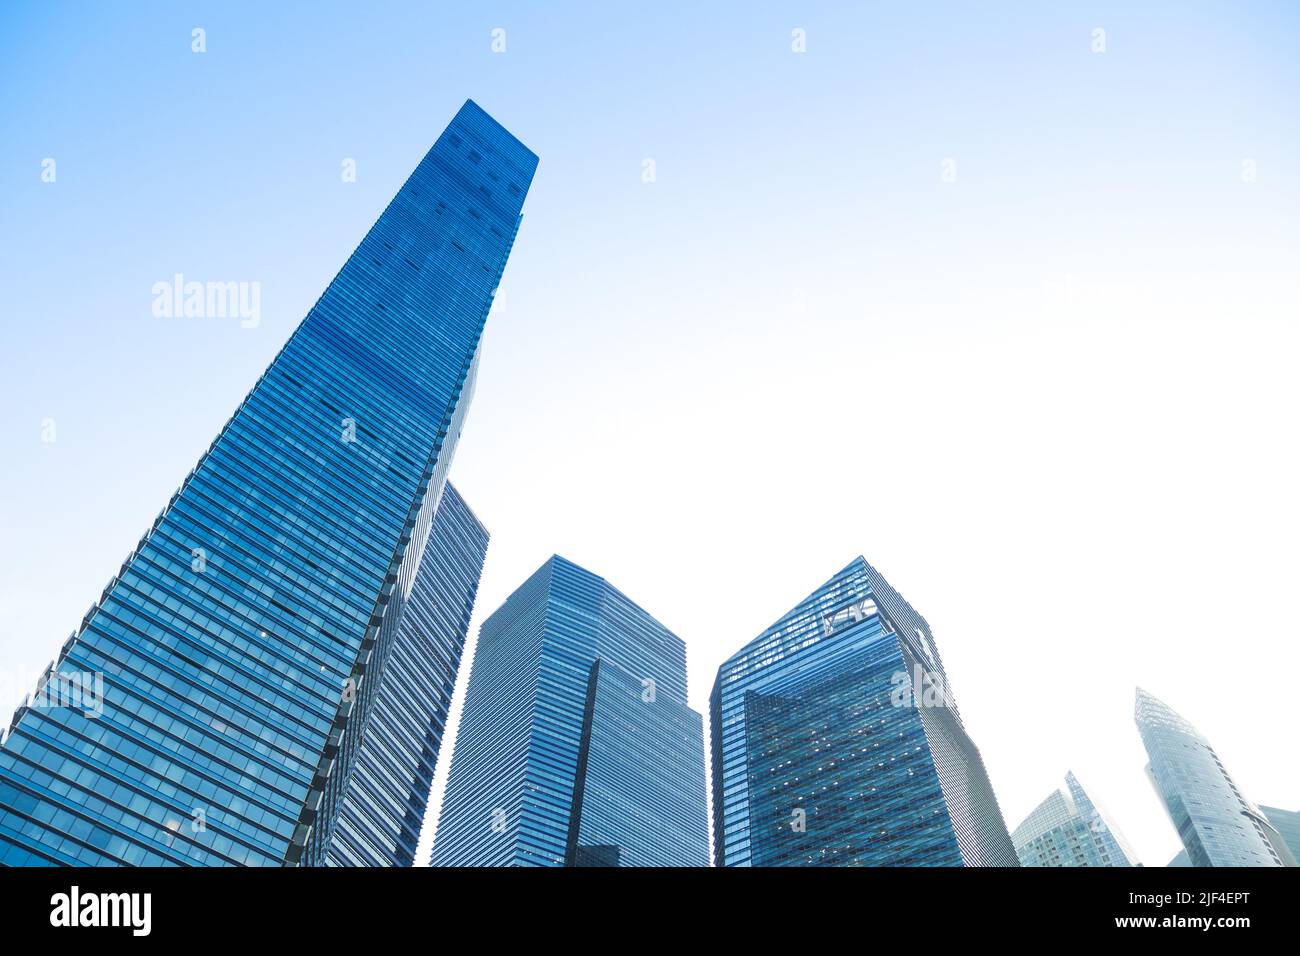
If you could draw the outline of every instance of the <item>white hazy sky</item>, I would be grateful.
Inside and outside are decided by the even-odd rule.
[[[1300,572],[1300,457],[1296,445],[1300,156],[1296,12],[1285,5],[1057,4],[1005,4],[832,12],[823,5],[729,5],[616,13],[578,6],[488,5],[471,13],[324,4],[310,21],[250,5],[175,10],[163,4],[61,19],[39,7],[7,9],[0,35],[0,282],[7,296],[0,482],[0,711],[8,713],[465,96],[473,96],[542,157],[498,306],[489,319],[478,389],[451,476],[493,535],[456,701],[461,700],[478,623],[553,551],[605,576],[687,641],[692,703],[702,711],[718,664],[856,555],[863,553],[932,624],[968,728],[982,752],[1010,829],[1073,769],[1150,865],[1164,865],[1179,845],[1142,772],[1145,757],[1131,717],[1135,684],[1154,692],[1205,732],[1251,799],[1300,810],[1290,679],[1300,668],[1293,584]],[[262,325],[152,317],[151,285],[173,276],[262,282]],[[190,27],[208,28],[208,54],[189,52]],[[454,738],[447,738],[433,797],[436,810]],[[58,158],[58,182],[40,183],[41,158]],[[507,53],[491,53],[490,29],[507,28]],[[357,159],[358,183],[340,183],[340,161]],[[58,421],[58,442],[40,443],[42,419]],[[790,51],[792,28],[807,30],[808,52]],[[1106,29],[1106,52],[1090,51],[1095,28]]]

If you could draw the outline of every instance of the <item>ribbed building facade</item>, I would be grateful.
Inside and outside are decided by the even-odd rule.
[[[1141,866],[1136,854],[1108,814],[1098,806],[1072,773],[1067,773],[1065,786],[1054,791],[1012,832],[1012,840],[1023,867],[1132,867]]]
[[[414,858],[490,535],[449,481],[434,518],[428,542],[388,660],[379,679],[378,696],[355,761],[326,860],[334,866],[411,866]]]
[[[537,158],[478,106],[468,101],[424,157],[66,642],[43,684],[15,714],[0,753],[0,864],[289,865],[324,863],[369,720],[380,706],[378,681],[393,654],[472,389],[483,326],[512,246]],[[49,688],[76,688],[88,680],[97,692],[72,701]]]
[[[431,858],[434,866],[705,866],[708,859],[702,720],[686,703],[685,643],[604,579],[556,555],[525,581],[483,624],[477,644]]]
[[[1196,867],[1285,866],[1287,851],[1274,845],[1274,840],[1281,842],[1263,812],[1243,795],[1214,749],[1192,724],[1159,699],[1139,687],[1136,694],[1135,719],[1149,759],[1147,774],[1187,852],[1188,864]]]
[[[714,859],[718,866],[1016,866],[1018,861],[978,751],[965,730],[928,625],[864,559],[857,558],[721,666],[711,698]]]

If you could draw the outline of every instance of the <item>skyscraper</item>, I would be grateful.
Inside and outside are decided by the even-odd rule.
[[[1136,855],[1108,815],[1097,806],[1072,773],[1067,773],[1065,787],[1053,791],[1011,834],[1021,865],[1029,867],[1133,867],[1141,865]]]
[[[380,679],[378,695],[348,783],[326,860],[330,865],[373,866],[408,866],[412,865],[488,543],[488,533],[449,481],[433,521],[428,544],[404,611],[392,651]]]
[[[1289,866],[1300,866],[1300,811],[1289,811],[1273,807],[1261,805],[1260,809],[1277,834],[1277,840],[1270,834],[1270,838],[1284,863]],[[1285,845],[1286,852],[1282,852]],[[1289,853],[1290,859],[1286,859]]]
[[[114,864],[286,865],[325,862],[362,742],[382,703],[378,686],[396,645],[410,637],[401,627],[472,390],[483,325],[514,239],[537,158],[473,102],[467,102],[409,177],[61,649],[46,682],[15,714],[0,755],[0,862],[11,864]]]
[[[927,622],[860,556],[721,665],[711,698],[714,845],[716,865],[881,865],[1016,866],[1018,861],[977,748],[964,729]]]
[[[1283,866],[1283,857],[1269,839],[1272,828],[1258,807],[1245,798],[1210,744],[1187,720],[1149,693],[1138,687],[1136,696],[1135,719],[1150,761],[1146,772],[1182,841],[1191,866]]]
[[[688,708],[684,642],[602,578],[555,555],[514,592],[481,627],[434,845],[433,865],[512,866],[707,866],[707,819],[701,715]]]
[[[1260,809],[1266,822],[1265,833],[1284,866],[1293,867],[1300,866],[1297,854],[1300,849],[1300,812],[1283,810],[1279,808],[1260,805]],[[1186,849],[1181,849],[1166,866],[1173,867],[1191,867],[1191,863]]]

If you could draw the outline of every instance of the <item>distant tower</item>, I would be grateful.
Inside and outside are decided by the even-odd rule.
[[[1282,866],[1286,860],[1270,839],[1271,826],[1258,807],[1245,798],[1210,744],[1188,721],[1151,694],[1138,687],[1136,695],[1135,719],[1150,761],[1146,769],[1152,783],[1184,845],[1190,866]]]
[[[1262,805],[1260,807],[1277,836],[1276,840],[1269,832],[1270,840],[1287,866],[1296,866],[1300,864],[1300,812]],[[1282,852],[1284,846],[1287,852]]]
[[[1021,865],[1029,867],[1135,867],[1141,865],[1136,855],[1107,814],[1097,806],[1072,773],[1067,773],[1065,787],[1057,789],[1032,812],[1011,834]]]

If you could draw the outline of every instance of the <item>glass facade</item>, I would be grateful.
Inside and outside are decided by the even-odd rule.
[[[347,786],[327,857],[330,866],[411,866],[414,857],[488,543],[488,533],[449,481],[434,518],[429,540],[379,685],[378,695]]]
[[[1150,761],[1146,771],[1184,846],[1190,866],[1284,866],[1284,857],[1272,843],[1271,827],[1261,810],[1244,797],[1209,742],[1185,719],[1154,696],[1139,688],[1136,696],[1135,719]]]
[[[1030,867],[1141,867],[1136,855],[1108,815],[1092,799],[1072,773],[1067,773],[1065,787],[1055,790],[1011,834],[1021,865]]]
[[[1270,833],[1270,839],[1282,858],[1285,865],[1292,866],[1300,865],[1300,812],[1284,810],[1280,808],[1261,806],[1261,810],[1277,836],[1274,838]]]
[[[708,864],[702,716],[669,695],[661,698],[636,675],[607,660],[598,659],[592,668],[579,755],[575,796],[567,852],[570,865],[671,866]],[[617,860],[604,863],[589,862],[603,848],[613,848]]]
[[[481,332],[513,242],[537,158],[473,102],[466,103],[410,176],[66,642],[42,686],[15,714],[0,754],[0,864],[288,865],[324,862],[368,719],[381,705],[378,684],[395,646],[472,389]],[[47,691],[88,681],[103,693],[73,701]]]
[[[965,731],[928,625],[863,558],[857,558],[720,667],[711,698],[714,858],[719,866],[831,865],[1016,866],[1017,859],[977,748]]]
[[[556,555],[521,585],[481,627],[431,859],[435,866],[565,866],[707,865],[707,822],[701,717],[686,706],[685,643],[605,580]]]

